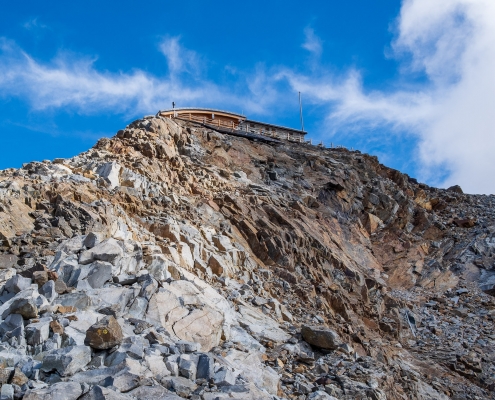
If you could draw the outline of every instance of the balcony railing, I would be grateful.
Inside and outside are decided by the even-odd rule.
[[[205,116],[198,116],[191,113],[181,113],[176,115],[177,118],[185,119],[190,121],[197,122],[214,127],[243,131],[250,133],[257,134],[273,138],[302,143],[304,142],[304,134],[291,133],[283,130],[278,130],[274,128],[266,128],[259,126],[249,126],[249,124],[242,122],[238,123],[220,118],[209,118]],[[169,118],[174,118],[171,114]]]

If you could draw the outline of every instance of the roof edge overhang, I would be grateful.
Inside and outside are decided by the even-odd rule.
[[[287,130],[292,132],[301,134],[306,135],[307,133],[308,132],[299,129],[291,128],[279,125],[258,121],[247,119],[243,122],[250,123],[254,123],[271,127],[276,128]]]
[[[182,107],[180,108],[161,110],[157,114],[164,113],[168,113],[184,111],[190,111],[188,112],[196,111],[212,113],[221,113],[231,115],[238,118],[244,119],[248,118],[246,116],[241,114],[232,112],[230,111],[215,109],[206,108],[190,107]]]

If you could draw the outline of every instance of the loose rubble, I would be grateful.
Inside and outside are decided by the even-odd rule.
[[[135,121],[111,139],[102,139],[90,150],[73,158],[27,163],[20,169],[0,170],[0,398],[5,399],[268,399],[495,399],[494,331],[495,301],[495,217],[493,196],[463,194],[459,186],[444,190],[428,187],[360,152],[290,143],[271,145],[225,135],[188,122],[155,117]]]

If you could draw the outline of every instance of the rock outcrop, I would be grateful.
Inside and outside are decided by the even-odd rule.
[[[301,143],[266,144],[223,134],[185,121],[150,117],[135,121],[111,139],[101,139],[91,150],[70,159],[27,163],[20,169],[0,170],[0,380],[2,398],[144,399],[151,398],[176,399],[461,399],[494,398],[495,234],[494,196],[464,194],[460,188],[435,189],[380,164],[375,157],[340,148],[328,149]]]

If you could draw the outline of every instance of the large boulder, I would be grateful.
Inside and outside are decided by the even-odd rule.
[[[308,343],[314,346],[324,349],[330,350],[334,350],[338,348],[342,341],[338,333],[333,330],[326,327],[316,326],[303,326],[301,329],[301,334],[304,340]]]
[[[86,335],[85,344],[95,349],[103,350],[108,349],[120,344],[122,342],[123,338],[122,328],[113,316],[108,316],[103,318],[98,322],[94,324],[87,330]]]
[[[199,291],[190,284],[186,287],[178,288],[176,287],[172,288],[168,285],[153,295],[150,301],[146,318],[150,323],[159,323],[170,332],[175,334],[180,339],[200,343],[202,351],[207,351],[219,344],[221,337],[224,318],[223,314],[217,309],[206,304],[202,300]],[[197,297],[191,295],[187,289],[192,290]],[[187,307],[196,306],[191,312]],[[186,304],[194,300],[194,304]]]

